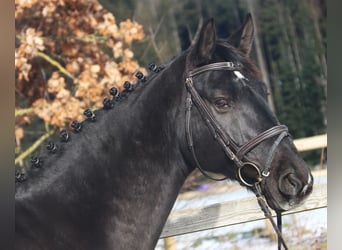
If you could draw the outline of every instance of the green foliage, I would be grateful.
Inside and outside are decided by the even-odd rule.
[[[324,133],[326,127],[325,120],[326,84],[326,73],[324,72],[326,52],[324,44],[322,44],[325,40],[326,28],[323,24],[325,19],[324,12],[318,13],[316,9],[322,9],[321,6],[317,6],[305,1],[290,1],[258,0],[259,6],[260,27],[264,41],[264,50],[267,57],[268,68],[271,78],[273,97],[275,101],[276,111],[280,121],[288,126],[294,138],[311,136],[317,134]],[[320,151],[313,151],[303,154],[306,160],[313,164],[318,164]],[[315,21],[318,25],[319,29],[315,29]],[[325,6],[325,1],[320,1],[323,6]]]
[[[260,24],[264,41],[265,49],[268,53],[269,69],[273,80],[272,84],[273,90],[278,89],[278,91],[273,91],[275,95],[274,98],[278,115],[281,121],[289,126],[291,132],[295,138],[308,136],[324,132],[325,127],[324,122],[324,116],[322,112],[322,104],[325,100],[322,80],[323,76],[320,62],[317,57],[318,52],[323,51],[317,40],[312,23],[313,21],[308,10],[308,6],[302,1],[286,1],[260,0]]]
[[[120,22],[128,18],[132,18],[134,15],[135,9],[135,5],[136,1],[134,0],[100,0],[102,1],[98,1],[102,6],[108,10],[113,13],[117,20],[118,21]]]

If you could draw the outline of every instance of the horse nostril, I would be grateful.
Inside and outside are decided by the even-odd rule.
[[[279,184],[279,189],[282,194],[289,196],[295,196],[301,192],[303,185],[301,181],[292,173],[290,173],[280,177]]]

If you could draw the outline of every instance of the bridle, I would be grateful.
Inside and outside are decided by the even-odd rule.
[[[288,250],[281,233],[281,213],[277,213],[278,227],[273,221],[271,212],[267,205],[265,198],[261,190],[260,183],[269,176],[271,165],[276,149],[283,138],[289,135],[286,125],[277,125],[272,127],[261,133],[239,147],[228,134],[224,132],[210,110],[193,85],[193,78],[205,72],[215,70],[225,70],[232,71],[241,83],[244,84],[249,80],[243,76],[241,72],[241,65],[230,62],[218,62],[199,67],[192,70],[187,74],[185,83],[187,91],[186,106],[186,113],[185,130],[188,147],[196,166],[201,172],[205,176],[210,179],[217,181],[222,181],[229,177],[215,178],[206,173],[199,162],[194,147],[191,125],[191,112],[193,104],[195,105],[205,123],[214,139],[218,142],[230,160],[234,162],[237,167],[237,178],[242,184],[253,189],[257,197],[258,203],[265,215],[271,222],[278,236],[278,249],[281,249],[281,244]],[[262,142],[276,136],[277,137],[270,149],[265,165],[263,169],[256,163],[249,160],[245,155]],[[245,177],[243,171],[247,168],[251,168],[255,171],[257,176],[253,181]]]

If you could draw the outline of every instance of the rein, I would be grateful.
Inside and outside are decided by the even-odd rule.
[[[185,123],[186,135],[188,146],[197,167],[204,176],[215,181],[222,181],[229,177],[215,178],[206,173],[200,164],[195,151],[194,146],[191,125],[191,112],[193,104],[195,105],[205,123],[214,139],[218,142],[228,157],[234,162],[237,167],[237,176],[239,181],[244,185],[253,189],[256,195],[260,208],[264,213],[265,217],[269,219],[278,237],[278,250],[283,245],[285,249],[288,249],[281,233],[281,213],[277,211],[277,217],[278,227],[274,221],[271,213],[261,189],[260,184],[263,180],[269,176],[271,165],[276,149],[283,138],[289,135],[286,125],[277,125],[259,134],[240,147],[235,143],[229,135],[225,133],[193,85],[193,77],[207,71],[216,70],[224,70],[233,71],[238,80],[243,84],[249,80],[240,73],[241,65],[230,62],[218,62],[196,68],[189,72],[185,82],[187,91],[186,106],[186,119]],[[270,150],[263,169],[256,163],[249,160],[246,155],[250,151],[262,142],[278,135]],[[251,168],[256,172],[257,176],[255,180],[244,177],[243,172],[247,168]]]

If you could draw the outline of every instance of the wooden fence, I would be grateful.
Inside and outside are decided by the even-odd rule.
[[[171,212],[162,232],[161,237],[162,238],[184,234],[194,232],[222,227],[242,223],[265,219],[265,218],[258,205],[255,197],[223,202],[191,209],[176,210]],[[314,185],[313,191],[304,204],[299,207],[283,214],[290,214],[327,207],[327,183]],[[327,147],[327,134],[323,135],[295,140],[295,144],[299,151],[303,151],[323,148]],[[314,178],[320,175],[326,175],[326,169],[323,169],[313,172]],[[217,193],[223,191],[217,189]],[[182,195],[180,195],[178,199],[182,199]]]

